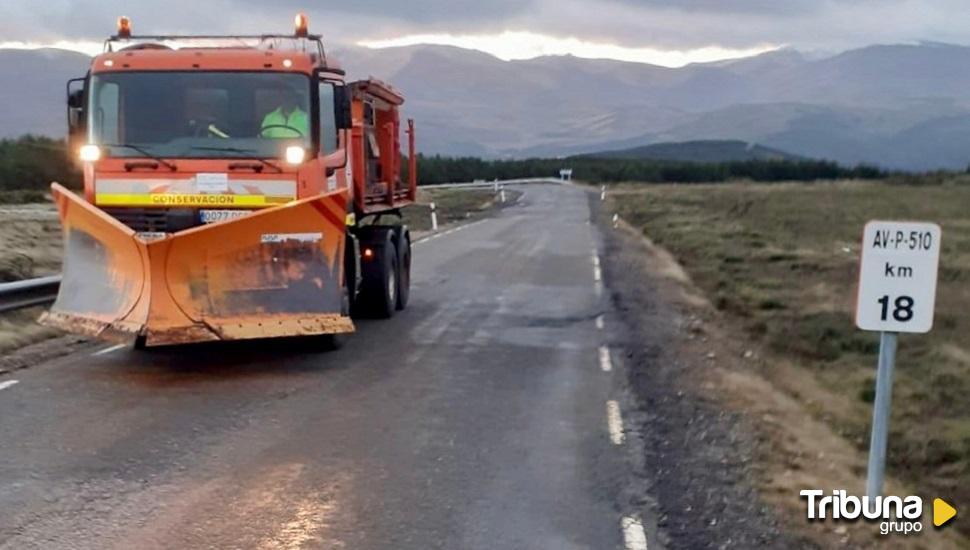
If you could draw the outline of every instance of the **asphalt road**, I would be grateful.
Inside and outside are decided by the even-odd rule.
[[[120,348],[94,356],[90,350],[0,377],[0,548],[109,548],[584,549],[639,548],[636,515],[624,505],[630,475],[630,435],[622,429],[623,370],[602,346],[612,318],[594,254],[599,241],[583,190],[572,186],[529,185],[518,203],[493,217],[415,244],[411,306],[390,321],[363,321],[341,351],[324,353],[311,341],[283,341],[199,346],[143,352]]]

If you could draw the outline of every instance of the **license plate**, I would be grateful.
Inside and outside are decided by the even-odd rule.
[[[205,224],[213,223],[231,220],[239,218],[249,214],[250,212],[246,210],[208,210],[204,209],[200,211],[200,221]]]

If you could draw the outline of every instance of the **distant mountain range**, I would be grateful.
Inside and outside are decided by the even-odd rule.
[[[734,140],[699,140],[699,141],[659,143],[624,149],[592,153],[584,156],[611,159],[653,160],[718,163],[736,161],[771,160],[800,160],[802,157],[753,143]]]
[[[407,114],[417,119],[422,152],[497,157],[555,156],[634,148],[657,143],[703,140],[734,140],[806,157],[829,159],[851,165],[863,162],[903,169],[965,168],[970,162],[970,47],[923,42],[916,45],[872,46],[822,58],[811,58],[793,50],[781,50],[746,59],[673,68],[609,60],[591,60],[566,56],[507,62],[481,52],[443,46],[417,46],[377,50],[352,47],[334,48],[334,54],[353,77],[377,76],[399,87],[407,96]],[[54,50],[20,51],[0,50],[0,70],[5,84],[0,91],[0,137],[30,132],[61,136],[64,126],[64,80],[84,73],[88,60],[80,54]]]

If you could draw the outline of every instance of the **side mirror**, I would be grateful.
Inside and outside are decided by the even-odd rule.
[[[80,142],[84,139],[86,131],[85,100],[85,90],[86,78],[76,78],[68,81],[67,86],[67,108],[68,140],[71,150],[75,149],[74,145]]]
[[[334,98],[335,122],[338,129],[343,130],[352,128],[351,101],[351,92],[347,86],[334,86]]]

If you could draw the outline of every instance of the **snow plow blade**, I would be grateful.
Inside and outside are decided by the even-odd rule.
[[[78,334],[116,341],[141,336],[147,346],[198,342],[354,332],[354,326],[349,316],[342,286],[347,195],[341,191],[258,211],[233,220],[195,227],[154,240],[141,235],[62,186],[52,185],[65,237],[63,276],[56,303],[39,319],[42,324]]]

